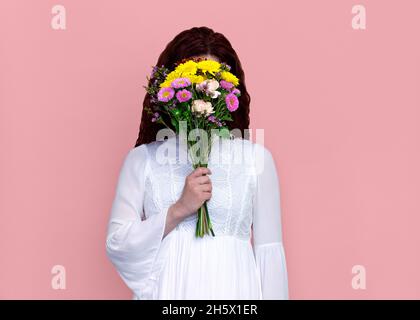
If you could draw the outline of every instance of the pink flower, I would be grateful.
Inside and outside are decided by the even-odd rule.
[[[172,99],[175,93],[174,89],[170,87],[163,87],[165,88],[161,88],[158,93],[158,100],[162,102],[167,102],[171,99]]]
[[[236,88],[235,88],[230,92],[238,96],[239,94],[240,96],[240,90]]]
[[[228,110],[231,112],[236,111],[239,106],[239,102],[238,98],[235,94],[231,93],[229,93],[226,97],[225,99]]]
[[[234,85],[231,83],[227,81],[223,80],[220,81],[220,86],[224,89],[230,91],[233,87]]]
[[[191,85],[191,83],[190,79],[186,78],[177,78],[171,82],[171,86],[176,89],[183,88],[187,87],[187,86]]]
[[[176,93],[176,96],[179,102],[185,102],[191,99],[192,95],[193,94],[189,91],[185,89],[181,90]]]

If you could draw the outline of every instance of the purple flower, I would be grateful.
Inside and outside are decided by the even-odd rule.
[[[191,99],[192,95],[193,94],[189,91],[185,89],[181,90],[176,93],[176,96],[179,102],[185,102]]]
[[[150,77],[153,78],[155,73],[157,72],[158,67],[156,66],[154,66],[151,73]]]
[[[176,89],[188,87],[191,83],[190,79],[186,78],[177,78],[171,82],[171,86]]]
[[[223,89],[227,90],[231,90],[234,86],[233,84],[227,81],[223,80],[220,81],[220,85]]]
[[[153,115],[152,119],[151,120],[152,122],[156,122],[157,120],[160,116],[161,115],[157,112],[156,111]]]
[[[214,123],[218,126],[220,127],[222,126],[222,122],[217,118],[213,115],[208,116],[207,118],[210,122]]]
[[[228,110],[231,112],[236,111],[239,106],[239,102],[238,98],[235,94],[231,93],[229,93],[226,97],[225,99]]]
[[[172,99],[175,93],[174,89],[170,87],[163,87],[165,88],[161,88],[158,93],[158,100],[163,102],[167,102],[171,99]]]

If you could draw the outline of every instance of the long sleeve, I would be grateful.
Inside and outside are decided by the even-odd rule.
[[[253,207],[253,248],[257,266],[261,282],[263,299],[288,299],[288,281],[285,254],[282,238],[281,209],[280,204],[280,190],[277,172],[274,160],[269,150],[263,146],[256,144],[256,162],[257,184],[256,192],[253,198],[254,202]]]
[[[154,214],[144,219],[143,208],[146,163],[148,155],[146,145],[141,145],[129,151],[124,160],[120,172],[111,211],[106,240],[106,251],[109,258],[126,284],[134,293],[137,298],[148,299],[154,290],[152,272],[157,255],[160,249],[165,227],[167,212],[167,207],[158,214]]]

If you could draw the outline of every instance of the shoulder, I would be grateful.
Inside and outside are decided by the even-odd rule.
[[[266,171],[267,167],[269,169],[268,171],[272,170],[275,166],[273,157],[271,151],[263,143],[259,142],[254,142],[250,140],[246,139],[239,138],[231,139],[233,147],[233,152],[232,156],[234,160],[233,163],[238,163],[243,166],[252,168],[254,174],[259,175]]]
[[[258,142],[254,142],[250,140],[246,139],[238,138],[236,138],[232,140],[235,147],[239,150],[243,150],[248,155],[252,157],[255,161],[262,160],[267,157],[268,159],[272,159],[272,154],[268,147],[267,147],[262,143]]]
[[[126,156],[126,158],[129,158],[134,160],[137,159],[141,159],[147,156],[147,144],[141,144],[141,145],[131,148],[128,152]]]
[[[255,142],[248,140],[243,139],[245,140],[236,142],[243,145],[243,149],[247,158],[247,155],[251,159],[256,175],[268,174],[272,174],[276,169],[276,164],[272,153],[268,147],[262,142]]]
[[[139,145],[129,150],[128,155],[134,158],[141,158],[148,157],[155,152],[155,151],[158,147],[159,146],[167,140],[165,140],[159,141],[154,141],[147,143]]]
[[[148,157],[148,149],[147,144],[143,144],[138,146],[137,146],[130,149],[126,153],[124,160],[123,167],[133,169],[137,171],[142,169],[147,161]]]

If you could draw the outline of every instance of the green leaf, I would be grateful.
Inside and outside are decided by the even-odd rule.
[[[221,118],[222,121],[226,120],[231,121],[233,121],[233,119],[230,113],[226,113],[228,114],[223,115]]]
[[[178,127],[178,123],[176,119],[172,117],[171,118],[171,122],[173,126],[176,130],[177,133],[179,131]]]

